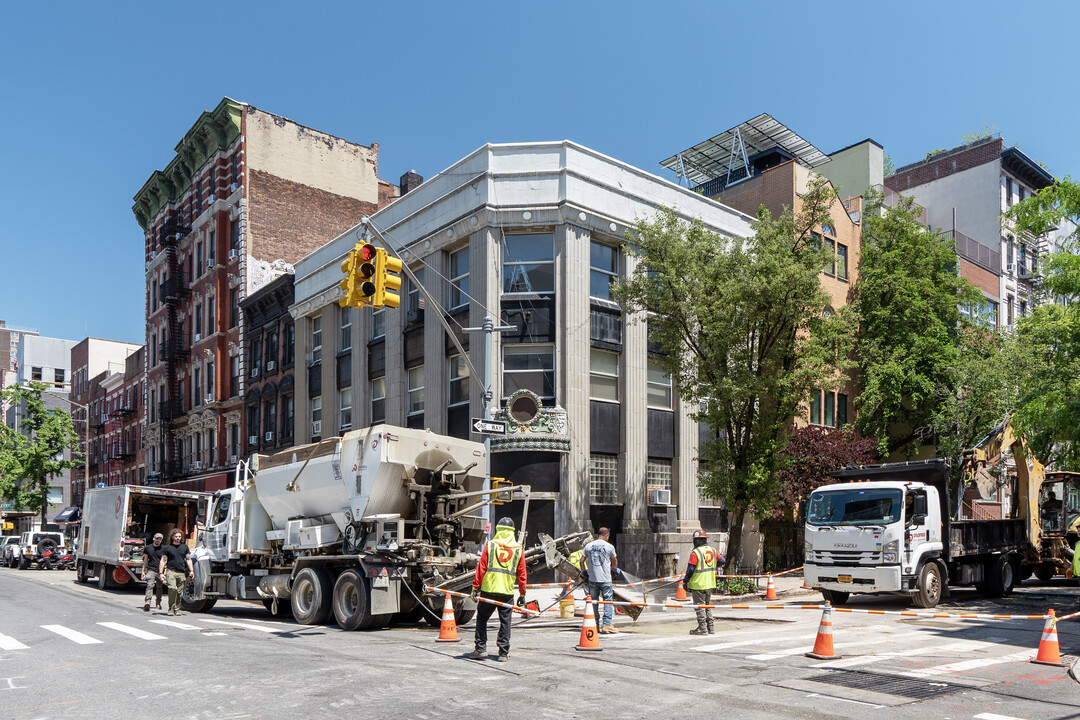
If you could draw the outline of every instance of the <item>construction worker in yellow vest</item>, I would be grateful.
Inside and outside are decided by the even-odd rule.
[[[1073,556],[1073,577],[1080,579],[1080,541],[1079,539],[1075,546]]]
[[[475,573],[471,596],[474,600],[479,596],[504,603],[508,606],[496,606],[489,603],[479,602],[477,608],[474,651],[467,656],[472,659],[486,659],[487,624],[496,607],[499,615],[499,628],[497,640],[499,662],[508,660],[510,646],[512,611],[509,606],[513,601],[515,584],[519,591],[519,606],[525,606],[527,576],[523,550],[515,537],[515,526],[513,520],[505,516],[497,523],[495,536],[485,546]]]
[[[691,591],[693,604],[698,606],[711,604],[712,591],[716,588],[716,567],[722,559],[718,552],[707,544],[707,533],[703,530],[696,530],[693,535],[694,548],[690,554],[684,580],[684,587]],[[714,622],[711,608],[695,608],[698,627],[690,631],[690,635],[699,635],[714,634]]]

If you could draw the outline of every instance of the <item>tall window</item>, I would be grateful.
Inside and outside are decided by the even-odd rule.
[[[339,312],[339,351],[343,352],[351,350],[352,346],[352,323],[353,309],[350,307],[342,307]]]
[[[256,377],[260,374],[260,370],[262,361],[262,341],[261,336],[255,336],[251,341],[250,346],[249,363],[251,370],[251,376]]]
[[[215,262],[216,249],[215,248],[216,243],[215,232],[212,228],[208,233],[207,244],[207,257],[208,265],[213,265]]]
[[[282,433],[285,438],[292,438],[294,430],[294,415],[295,411],[294,396],[290,394],[282,397],[282,412],[283,420]]]
[[[201,339],[203,332],[203,323],[202,304],[195,304],[193,312],[193,330],[196,336]]]
[[[258,404],[248,405],[248,424],[249,436],[248,440],[250,445],[257,445],[259,440],[259,423],[260,417],[259,412],[259,408]]]
[[[383,309],[379,309],[372,312],[372,331],[371,340],[375,340],[385,337],[385,331],[386,315]]]
[[[503,346],[503,386],[505,395],[508,396],[520,389],[529,389],[547,401],[554,400],[555,390],[554,350],[552,345],[514,345],[508,344]]]
[[[815,425],[821,425],[821,391],[816,389],[812,391],[810,403],[810,424]]]
[[[206,310],[206,328],[207,334],[213,334],[216,330],[216,298],[212,296],[207,299]]]
[[[322,406],[322,400],[321,396],[315,396],[310,402],[312,427],[311,428],[312,436],[317,437],[321,436]]]
[[[40,382],[42,380],[43,372],[43,367],[33,366],[31,370],[31,380]]]
[[[54,370],[54,384],[58,386],[62,386],[65,382],[65,370],[58,368]]]
[[[352,428],[352,394],[351,387],[347,387],[339,390],[339,428],[343,431]]]
[[[425,382],[424,367],[422,365],[408,370],[408,402],[407,415],[421,415],[424,411],[425,400],[424,395],[424,386]]]
[[[647,403],[648,407],[668,410],[672,409],[672,385],[671,378],[656,359],[649,358],[647,368]]]
[[[848,423],[848,396],[843,393],[836,393],[817,389],[812,391],[810,402],[810,424],[828,427],[842,427]]]
[[[848,249],[846,245],[838,243],[837,248],[836,275],[839,279],[846,280],[848,279]]]
[[[316,364],[321,363],[322,347],[322,319],[321,315],[311,317],[311,364]]]
[[[506,235],[503,249],[503,293],[553,293],[555,288],[554,277],[553,234],[534,234]]]
[[[379,423],[385,421],[385,377],[379,377],[371,380],[371,388],[370,392],[371,402],[371,414],[372,424]]]
[[[203,240],[199,240],[195,242],[195,258],[194,277],[198,277],[202,275],[205,269],[203,259]]]
[[[418,268],[413,272],[416,277],[416,281],[410,280],[407,301],[407,308],[410,320],[415,319],[417,321],[423,319],[419,312],[424,309],[424,300],[419,287],[424,281],[424,272],[423,268]]]
[[[590,398],[599,400],[614,401],[619,401],[619,357],[617,353],[603,351],[593,348],[590,352]]]
[[[215,393],[215,362],[209,361],[206,365],[206,379],[205,383],[206,387],[206,393],[212,400]]]
[[[237,397],[239,390],[240,358],[237,354],[231,358],[230,365],[230,393],[229,397]]]
[[[272,400],[264,404],[264,432],[268,433],[272,433],[276,432],[277,424],[277,409],[276,402]],[[271,436],[271,441],[275,438]]]
[[[825,274],[832,275],[836,275],[835,241],[827,238],[824,241],[824,270]]]
[[[238,289],[231,289],[229,294],[230,310],[230,328],[234,328],[238,326],[239,317],[238,294]]]
[[[590,504],[614,504],[618,502],[617,474],[617,457],[612,455],[590,454],[589,484]]]
[[[611,285],[617,277],[619,271],[618,266],[619,252],[617,248],[593,241],[590,247],[590,297],[611,300]]]
[[[240,245],[240,223],[239,219],[231,220],[230,229],[230,245],[231,249],[239,249]]]
[[[450,273],[451,277],[449,306],[451,310],[467,305],[469,292],[469,252],[467,248],[450,254]]]
[[[195,406],[203,404],[201,376],[202,378],[202,372],[201,368],[196,367],[193,372],[193,381],[192,385],[193,393],[193,400],[192,405]]]
[[[669,459],[658,459],[650,458],[647,462],[647,469],[646,478],[648,490],[666,490],[670,491],[672,488],[672,461]]]
[[[469,403],[469,368],[461,355],[456,355],[449,358],[449,383],[450,387],[449,400],[449,406],[463,405]]]
[[[293,364],[294,360],[295,346],[295,328],[294,324],[290,323],[285,326],[283,333],[284,337],[284,343],[282,359],[282,364],[287,366]]]
[[[276,363],[278,358],[278,333],[276,327],[272,327],[266,336],[266,352],[265,357],[267,370],[271,369],[269,363],[273,362]]]

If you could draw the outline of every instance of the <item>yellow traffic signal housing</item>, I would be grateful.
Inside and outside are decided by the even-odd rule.
[[[400,303],[400,294],[394,291],[400,290],[402,283],[400,274],[402,270],[402,263],[400,259],[391,256],[383,249],[378,249],[376,257],[375,288],[373,302],[374,307],[384,307],[397,308]]]
[[[371,244],[358,244],[347,255],[340,268],[346,277],[340,283],[340,287],[345,294],[339,301],[340,307],[362,307],[373,304],[376,287],[376,263],[377,249]]]
[[[500,477],[491,477],[491,484],[492,490],[496,490],[503,486],[508,486],[512,484],[504,478]],[[501,505],[509,503],[512,499],[513,493],[508,495],[504,494],[497,497],[493,496],[490,502],[493,505]]]

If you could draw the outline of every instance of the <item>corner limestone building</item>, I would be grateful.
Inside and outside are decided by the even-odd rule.
[[[341,259],[364,235],[359,224],[295,264],[296,361],[306,368],[296,373],[296,442],[300,444],[378,422],[428,428],[437,433],[470,437],[470,418],[482,417],[482,394],[434,313],[446,316],[477,370],[483,374],[483,334],[463,331],[481,325],[485,316],[517,329],[497,335],[494,342],[496,416],[509,420],[511,435],[492,442],[492,475],[533,487],[528,520],[530,535],[612,527],[623,568],[647,576],[669,573],[689,553],[693,529],[726,530],[725,512],[700,504],[696,475],[699,429],[653,358],[643,323],[628,322],[610,296],[610,280],[631,273],[633,259],[623,251],[624,233],[636,222],[667,206],[725,236],[750,235],[749,218],[692,191],[568,141],[559,142],[486,145],[371,216],[437,301],[434,308],[406,281],[399,309],[338,308]],[[520,519],[521,508],[513,503],[496,510]]]

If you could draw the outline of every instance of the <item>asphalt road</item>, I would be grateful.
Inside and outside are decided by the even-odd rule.
[[[661,718],[699,715],[741,718],[936,718],[994,720],[1005,718],[1080,718],[1080,687],[1063,668],[1031,664],[1041,637],[1041,621],[982,621],[836,613],[833,638],[841,660],[826,662],[803,657],[813,644],[821,613],[810,610],[717,610],[717,634],[702,638],[686,634],[693,624],[685,611],[646,613],[637,624],[620,617],[623,634],[602,637],[603,652],[575,652],[580,632],[575,623],[532,621],[515,629],[510,663],[468,661],[460,657],[471,649],[472,626],[459,629],[463,643],[435,644],[436,631],[424,626],[355,633],[272,619],[261,606],[222,602],[209,614],[172,617],[141,611],[141,594],[76,585],[73,572],[0,570],[0,718],[310,718],[314,717]],[[1065,582],[1049,588],[1026,587],[1009,599],[990,601],[959,591],[940,609],[948,612],[1039,613],[1053,605],[1061,614],[1078,609],[1077,587]],[[1080,623],[1069,621],[1058,626],[1060,648],[1067,661],[1080,652]],[[896,598],[854,598],[853,608],[906,609]],[[808,594],[790,602],[816,602],[819,598]]]

